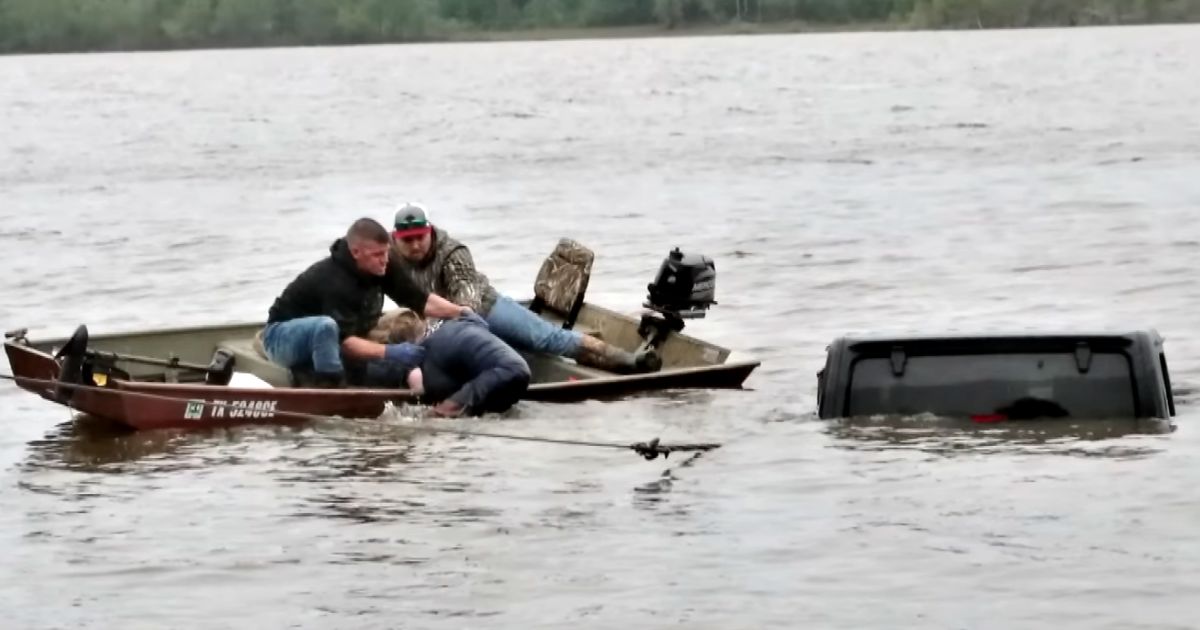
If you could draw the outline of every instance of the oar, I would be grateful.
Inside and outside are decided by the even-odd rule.
[[[69,339],[56,353],[56,358],[73,355],[78,356],[85,356],[93,359],[110,362],[118,361],[151,365],[204,372],[209,372],[215,368],[211,365],[203,365],[180,361],[177,356],[166,359],[129,354],[125,354],[88,349],[89,337],[86,325],[79,325]],[[26,327],[21,329],[4,332],[5,339],[24,339],[27,332]]]
[[[113,362],[117,361],[150,365],[204,372],[213,371],[214,367],[210,365],[203,365],[181,361],[176,357],[165,359],[135,355],[93,350],[87,350],[85,353],[88,357],[99,360]]]
[[[226,350],[221,349],[216,352],[211,363],[204,365],[182,361],[175,357],[167,359],[109,352],[88,349],[89,335],[86,325],[80,325],[69,340],[56,352],[56,357],[63,361],[61,372],[64,381],[78,383],[82,381],[83,358],[88,358],[104,367],[110,367],[117,361],[160,366],[168,368],[189,370],[204,373],[209,384],[227,385],[233,373],[233,354]],[[60,396],[66,393],[59,391]]]

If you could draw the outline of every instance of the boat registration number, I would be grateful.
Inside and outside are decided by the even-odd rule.
[[[274,418],[277,410],[277,401],[271,400],[261,400],[253,401],[249,400],[229,401],[215,399],[210,401],[202,400],[191,400],[187,401],[184,414],[185,419],[196,420],[203,419],[206,407],[210,409],[209,417],[214,419],[233,418]]]

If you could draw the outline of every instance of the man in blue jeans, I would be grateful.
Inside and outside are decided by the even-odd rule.
[[[417,204],[404,204],[395,215],[392,236],[394,252],[419,287],[430,294],[439,294],[455,302],[469,307],[482,317],[495,335],[517,349],[569,357],[581,364],[622,373],[658,371],[662,362],[652,350],[636,355],[591,336],[556,326],[514,300],[497,292],[486,277],[475,268],[469,249],[442,229],[431,224],[425,209]]]
[[[421,289],[389,254],[389,233],[374,219],[364,218],[353,222],[345,236],[332,243],[329,256],[311,265],[287,286],[271,307],[261,339],[265,353],[270,360],[291,369],[298,386],[336,387],[347,385],[393,387],[402,386],[395,378],[423,362],[425,348],[413,343],[380,344],[366,338],[382,313],[385,295],[399,305],[430,316],[449,319],[469,314],[471,310]]]

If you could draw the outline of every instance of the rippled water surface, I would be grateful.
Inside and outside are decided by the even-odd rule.
[[[660,262],[673,245],[716,259],[719,306],[688,330],[764,361],[742,391],[673,392],[570,406],[522,403],[510,415],[462,427],[604,442],[719,440],[724,447],[696,458],[644,461],[631,452],[413,433],[404,417],[198,433],[114,434],[0,382],[0,598],[9,628],[60,628],[861,627],[1189,628],[1200,579],[1196,385],[1200,378],[1200,227],[1200,158],[1200,27],[1185,27],[709,38],[0,57],[0,296],[0,325],[46,337],[87,322],[93,332],[260,319],[279,290],[356,217],[384,220],[401,200],[423,200],[505,293],[528,297],[538,265],[560,235],[579,238],[598,252],[589,299],[633,312]],[[830,339],[852,332],[1016,329],[1156,327],[1164,336],[1180,405],[1174,431],[1139,423],[966,426],[921,419],[825,423],[814,419],[815,377]]]

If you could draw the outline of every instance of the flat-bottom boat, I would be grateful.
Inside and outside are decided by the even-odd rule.
[[[419,394],[409,389],[317,388],[298,386],[293,372],[267,359],[254,339],[264,323],[247,323],[92,335],[81,325],[71,337],[40,340],[29,339],[26,328],[6,333],[5,348],[17,384],[23,389],[86,414],[139,429],[213,427],[257,423],[291,423],[318,416],[373,418],[380,416],[388,404],[422,404]],[[685,256],[676,248],[662,264],[640,318],[624,314],[584,301],[594,255],[575,241],[563,238],[539,271],[532,299],[522,303],[548,321],[583,332],[630,351],[653,347],[663,362],[660,370],[647,373],[621,374],[585,366],[563,357],[523,352],[533,375],[525,400],[566,403],[592,399],[610,399],[645,392],[682,388],[739,388],[761,362],[754,360],[729,361],[730,349],[682,333],[685,319],[701,317],[715,301],[715,265],[705,256]]]

